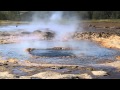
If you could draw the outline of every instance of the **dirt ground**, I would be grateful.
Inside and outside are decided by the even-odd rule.
[[[83,22],[82,25],[79,25],[83,27],[82,33],[79,33],[80,32],[82,31],[80,29],[79,31],[78,29],[78,34],[76,34],[75,39],[79,40],[82,38],[80,37],[84,37],[81,39],[89,39],[99,43],[101,46],[108,48],[113,48],[120,49],[120,23],[118,22]]]

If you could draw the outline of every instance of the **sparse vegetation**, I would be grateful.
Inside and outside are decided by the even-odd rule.
[[[80,19],[87,20],[92,20],[96,19],[94,20],[105,19],[120,19],[120,11],[64,11],[63,17],[67,18],[71,18],[71,16],[75,16],[75,15],[79,17]],[[29,21],[31,17],[35,11],[0,11],[0,20],[12,20],[17,21],[26,20],[28,19]],[[49,17],[52,12],[50,11],[36,11],[36,13],[41,13],[37,16],[40,18],[44,18]]]

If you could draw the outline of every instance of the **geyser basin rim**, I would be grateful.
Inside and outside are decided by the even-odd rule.
[[[41,50],[81,50],[79,48],[75,48],[65,47],[54,47],[52,48],[27,48],[26,51]]]
[[[46,49],[41,49],[43,50],[39,49],[34,50],[36,49],[32,50],[27,50],[29,51],[29,55],[30,54],[33,56],[48,57],[61,57],[66,56],[64,57],[69,56],[74,56],[72,55],[76,56],[70,51],[72,50],[56,50],[52,49],[54,50],[50,49],[52,50],[48,49],[50,50]]]

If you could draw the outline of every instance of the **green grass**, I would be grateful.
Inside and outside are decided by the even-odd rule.
[[[120,23],[120,19],[101,19],[99,20],[80,20],[80,22],[97,22],[95,23],[99,22],[97,23],[102,22],[110,22],[110,23],[114,22],[112,23],[116,22]],[[65,20],[61,20],[60,23],[66,23],[71,22],[75,22],[75,20],[70,21],[72,20],[63,19]]]
[[[0,24],[26,24],[30,22],[22,21],[16,21],[4,20],[0,20]]]
[[[81,20],[81,22],[114,22],[112,23],[116,22],[120,22],[120,19],[102,19],[98,20]]]
[[[99,20],[82,20],[79,22],[99,22],[97,23],[102,22],[111,22],[112,23],[116,22],[120,23],[120,19],[101,19]],[[23,21],[16,21],[4,20],[0,20],[0,25],[5,24],[29,24],[31,22]],[[69,20],[61,20],[60,23],[64,23],[62,24],[68,23]],[[72,22],[71,20],[70,22]],[[73,22],[74,22],[74,21],[73,20]]]

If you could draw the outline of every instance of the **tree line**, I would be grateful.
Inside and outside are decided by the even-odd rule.
[[[81,12],[78,12],[80,16],[84,19],[120,19],[120,11],[85,11]]]
[[[120,11],[64,11],[65,15],[64,13],[65,16],[76,15],[81,19],[87,20],[86,19],[88,20],[95,19],[120,19]],[[27,18],[28,16],[27,15],[29,15],[29,16],[30,17],[32,17],[30,15],[31,15],[32,15],[33,14],[27,14],[25,15],[26,14],[21,14],[22,11],[0,11],[0,20],[23,20],[20,18],[25,18],[23,17]],[[44,12],[48,13],[51,11],[38,11],[43,13]],[[43,16],[45,16],[44,14]]]
[[[18,11],[0,11],[0,20],[18,20],[20,17],[20,12]]]

